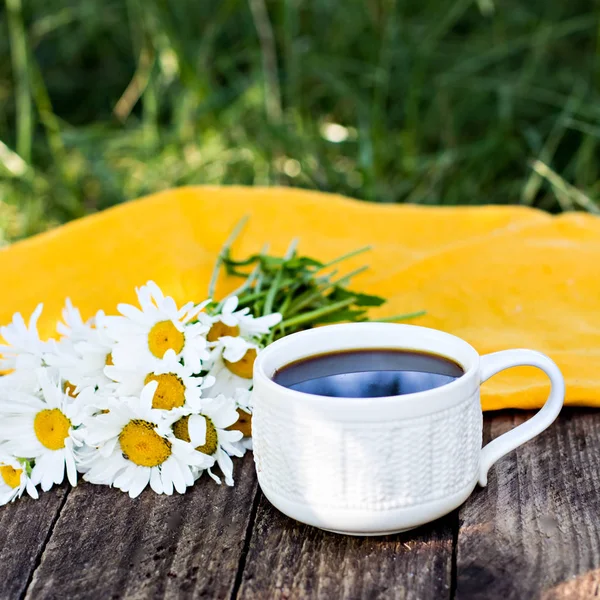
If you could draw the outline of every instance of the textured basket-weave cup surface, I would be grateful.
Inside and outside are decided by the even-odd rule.
[[[481,444],[482,419],[478,393],[458,404],[430,415],[389,421],[383,413],[381,422],[324,421],[317,415],[297,413],[290,419],[290,411],[276,398],[268,396],[255,401],[254,429],[257,467],[261,477],[261,485],[291,501],[330,508],[380,510],[415,506],[452,495],[472,486],[476,477]]]

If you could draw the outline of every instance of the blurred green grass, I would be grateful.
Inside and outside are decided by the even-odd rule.
[[[600,8],[586,0],[406,0],[202,0],[104,0],[6,0],[0,9],[0,241],[10,241],[144,194],[182,184],[292,185],[336,192],[372,201],[432,204],[527,204],[551,211],[584,210],[599,212],[600,64],[598,60]]]

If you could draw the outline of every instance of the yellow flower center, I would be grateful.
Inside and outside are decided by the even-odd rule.
[[[34,419],[34,431],[37,438],[43,446],[51,450],[58,450],[65,447],[65,440],[68,436],[69,430],[71,426],[70,420],[58,409],[46,409],[38,412]]]
[[[163,438],[154,430],[155,425],[147,421],[136,419],[126,424],[119,435],[119,440],[124,457],[137,465],[147,467],[156,467],[166,461],[171,456],[171,443],[167,440]]]
[[[220,321],[216,321],[211,327],[207,335],[207,342],[213,342],[217,341],[221,337],[228,336],[235,337],[239,336],[240,330],[238,326],[228,326]]]
[[[237,409],[238,416],[238,420],[232,425],[227,428],[228,431],[233,431],[237,430],[243,433],[244,437],[251,437],[252,433],[252,415],[241,409]]]
[[[196,450],[205,454],[210,455],[214,454],[218,447],[218,436],[216,428],[211,420],[205,416],[206,424],[206,439],[204,444],[196,448]],[[188,426],[189,416],[185,416],[174,423],[172,428],[174,434],[177,438],[187,442],[191,442]]]
[[[0,469],[0,475],[6,484],[11,488],[15,488],[19,487],[22,472],[22,469],[15,469],[11,466],[2,466]]]
[[[76,398],[78,394],[76,392],[76,386],[67,380],[66,379],[63,385],[63,391],[69,396],[73,398]]]
[[[189,443],[191,440],[189,435],[189,431],[188,426],[189,416],[184,416],[177,421],[173,424],[172,429],[174,434],[177,438]]]
[[[171,320],[156,323],[151,329],[148,335],[148,346],[151,353],[157,358],[162,359],[167,350],[173,349],[177,355],[181,352],[184,346],[185,340],[184,334],[177,329]]]
[[[112,352],[106,355],[105,364],[107,366],[114,366],[113,358],[112,356]]]
[[[153,408],[167,410],[183,406],[185,402],[185,386],[182,380],[174,373],[169,373],[156,375],[151,373],[147,375],[144,381],[145,385],[153,381],[159,382],[153,398],[152,405]]]
[[[224,362],[229,371],[242,378],[248,379],[252,379],[253,375],[253,368],[254,362],[257,356],[257,350],[252,348],[247,350],[243,357],[238,361],[234,363],[224,359]]]

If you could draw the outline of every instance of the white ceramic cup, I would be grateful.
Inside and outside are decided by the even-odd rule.
[[[559,414],[564,398],[564,381],[555,363],[545,355],[531,350],[505,350],[480,357],[473,347],[458,337],[436,330],[410,325],[375,323],[355,323],[322,327],[291,335],[272,344],[259,354],[254,367],[253,445],[259,484],[268,500],[285,514],[301,522],[335,532],[356,535],[382,535],[410,529],[440,517],[462,504],[477,485],[486,486],[488,470],[501,457],[546,429]],[[288,389],[274,382],[272,378],[277,370],[294,361],[314,355],[342,350],[370,348],[401,349],[429,352],[450,358],[464,368],[464,375],[441,387],[407,395],[373,398],[344,398],[319,396]],[[480,402],[480,385],[499,371],[521,365],[539,367],[551,380],[551,394],[539,412],[526,422],[482,447],[482,412]]]

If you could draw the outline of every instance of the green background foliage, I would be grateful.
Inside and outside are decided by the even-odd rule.
[[[580,209],[597,212],[600,121],[598,42],[600,12],[596,3],[583,0],[277,0],[5,0],[0,9],[0,240],[9,241],[150,192],[184,184],[290,185],[336,192],[372,201],[432,204],[526,204],[552,211]]]

